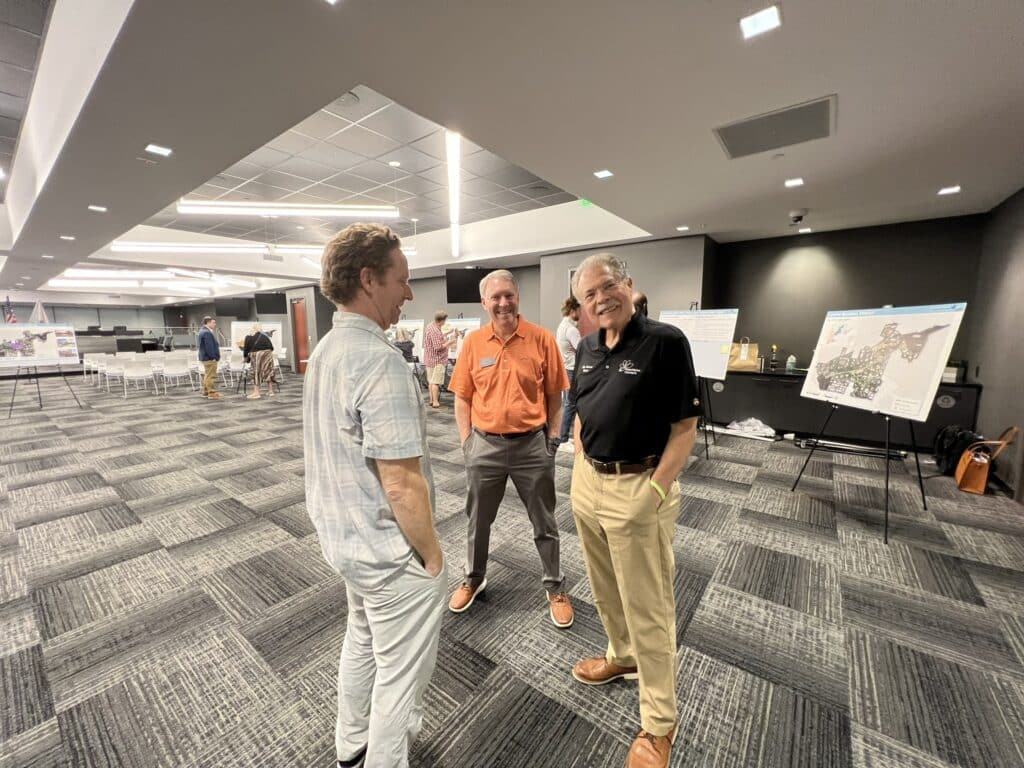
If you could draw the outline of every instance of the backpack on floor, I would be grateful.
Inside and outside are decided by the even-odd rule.
[[[951,475],[955,473],[961,457],[968,448],[975,443],[984,441],[984,437],[972,430],[955,425],[949,425],[942,428],[936,436],[934,443],[934,458],[938,469],[942,474]]]

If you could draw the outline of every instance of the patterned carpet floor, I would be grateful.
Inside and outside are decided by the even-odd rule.
[[[22,388],[0,439],[0,766],[332,766],[337,660],[345,630],[346,601],[341,581],[324,562],[304,507],[300,379],[289,376],[280,397],[252,402],[232,394],[221,402],[205,401],[186,389],[162,396],[130,391],[127,401],[72,380],[86,407],[78,408],[59,379],[42,381],[45,409],[38,410],[34,389]],[[708,461],[699,447],[682,479],[684,496],[676,531],[680,721],[673,766],[739,767],[992,768],[1024,765],[1024,509],[1006,498],[960,494],[947,477],[928,479],[928,511],[921,509],[912,464],[893,464],[891,543],[881,543],[883,464],[876,458],[817,453],[796,494],[788,490],[806,454],[790,444],[720,437]],[[621,765],[638,723],[635,682],[589,688],[570,679],[570,665],[605,648],[568,503],[571,454],[558,454],[557,478],[563,566],[577,610],[573,628],[559,631],[547,619],[536,554],[522,504],[510,486],[494,529],[488,591],[466,615],[445,615],[436,674],[428,690],[426,724],[413,752],[413,766],[596,768]],[[464,471],[451,408],[429,414],[430,443],[437,486],[437,524],[455,587],[465,550]]]

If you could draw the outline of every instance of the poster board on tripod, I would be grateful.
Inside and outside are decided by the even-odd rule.
[[[454,333],[458,338],[458,343],[450,349],[449,356],[450,359],[457,359],[462,349],[465,337],[474,331],[480,328],[482,319],[478,318],[461,318],[453,319],[449,318],[442,327],[446,339],[451,339]]]
[[[835,311],[827,312],[801,393],[804,397],[891,416],[923,422],[927,420],[966,307],[966,302],[948,304]]]
[[[282,347],[287,347],[284,336],[283,326],[282,322],[261,322],[262,329],[269,337],[274,348],[275,355],[277,355]],[[250,334],[255,323],[251,321],[233,321],[230,328],[232,349],[241,350],[240,343]]]
[[[659,321],[672,325],[683,331],[689,341],[696,375],[708,379],[725,380],[731,345],[734,337],[739,308],[732,309],[698,310],[662,310],[659,315]]]
[[[46,366],[69,366],[80,362],[74,326],[65,324],[0,324],[0,367],[7,368]]]

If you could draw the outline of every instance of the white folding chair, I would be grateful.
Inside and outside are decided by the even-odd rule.
[[[188,353],[181,355],[170,353],[165,357],[161,374],[165,396],[167,393],[167,385],[168,379],[173,379],[176,387],[182,378],[187,378],[193,391],[196,389],[195,383],[192,376],[192,370],[191,361]]]
[[[123,398],[127,399],[127,382],[132,381],[135,385],[137,389],[140,382],[144,390],[148,389],[147,385],[151,380],[154,385],[154,394],[159,395],[159,389],[155,371],[150,363],[144,360],[133,360],[125,362],[121,377],[123,386]]]

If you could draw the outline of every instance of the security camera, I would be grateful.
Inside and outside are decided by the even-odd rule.
[[[807,209],[798,209],[789,211],[790,225],[794,226],[801,223],[808,212]]]

